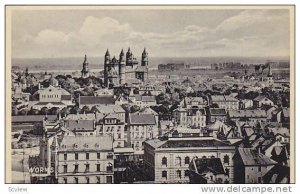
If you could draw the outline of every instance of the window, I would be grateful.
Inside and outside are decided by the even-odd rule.
[[[187,177],[189,176],[189,170],[185,170],[184,172],[184,176]]]
[[[227,167],[225,170],[225,173],[228,177],[229,175],[229,169]]]
[[[111,184],[112,182],[112,176],[106,176],[106,183]]]
[[[261,166],[258,166],[258,171],[261,172]]]
[[[67,160],[67,154],[65,152],[64,156],[64,160]]]
[[[76,164],[75,163],[74,169],[74,173],[78,173],[78,166],[80,165]]]
[[[181,166],[181,158],[180,157],[176,157],[175,161],[175,165],[180,166]]]
[[[260,177],[258,177],[258,183],[262,183],[262,178]]]
[[[100,172],[100,164],[97,164],[97,172]]]
[[[108,163],[108,167],[107,165],[106,169],[108,172],[112,172],[113,168],[112,170],[113,167],[111,163]]]
[[[86,159],[89,160],[89,153],[86,153]]]
[[[67,178],[63,178],[65,184],[67,184]]]
[[[176,176],[177,178],[181,178],[181,171],[179,170],[176,171]]]
[[[113,154],[112,153],[108,153],[107,158],[108,159],[113,159]]]
[[[89,172],[90,168],[90,164],[84,164],[86,165],[85,172]]]
[[[75,160],[78,160],[78,153],[75,153]]]
[[[100,176],[95,177],[97,178],[97,183],[100,184]]]
[[[74,177],[74,183],[77,184],[78,184],[78,178],[76,177]]]
[[[97,153],[97,159],[100,159],[100,153]]]
[[[168,158],[164,157],[162,159],[162,165],[166,165],[167,167],[167,159]]]
[[[162,177],[167,179],[167,171],[162,171]]]
[[[190,159],[187,155],[187,157],[185,157],[185,164],[189,164],[190,163]]]
[[[77,149],[78,147],[78,145],[76,144],[74,144],[74,148]],[[75,129],[75,128],[74,127],[74,129]]]
[[[229,165],[229,157],[230,156],[226,155],[224,157],[224,163]]]
[[[86,177],[86,183],[89,184],[90,182],[90,181],[89,177]]]
[[[67,165],[63,165],[64,171],[64,173],[67,173]]]

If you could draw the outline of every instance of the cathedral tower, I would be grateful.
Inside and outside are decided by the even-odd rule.
[[[125,58],[124,53],[122,48],[120,55],[119,56],[119,71],[120,81],[120,85],[123,85],[125,82]]]
[[[104,57],[104,83],[107,88],[108,85],[108,72],[110,64],[110,55],[108,49],[107,50]]]

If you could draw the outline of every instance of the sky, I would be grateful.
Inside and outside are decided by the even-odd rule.
[[[118,56],[122,47],[126,50],[130,47],[135,56],[139,57],[145,47],[151,57],[214,57],[225,56],[252,57],[289,56],[290,50],[290,28],[289,24],[290,18],[288,10],[230,10],[225,10],[13,10],[12,15],[12,58],[48,58],[71,57],[80,57],[86,55],[96,57],[103,56],[107,48],[111,55]]]

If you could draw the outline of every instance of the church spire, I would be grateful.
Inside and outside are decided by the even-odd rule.
[[[105,54],[105,56],[110,56],[110,55],[108,48]]]

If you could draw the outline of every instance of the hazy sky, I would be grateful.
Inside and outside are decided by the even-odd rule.
[[[19,10],[12,13],[12,56],[19,58],[66,57],[79,57],[85,54],[89,56],[103,56],[108,47],[111,55],[118,55],[123,47],[126,51],[129,45],[135,56],[140,57],[142,51],[145,46],[150,56],[161,57],[165,56],[172,57],[229,56],[289,56],[289,33],[289,10],[113,10],[91,10],[31,11]]]

